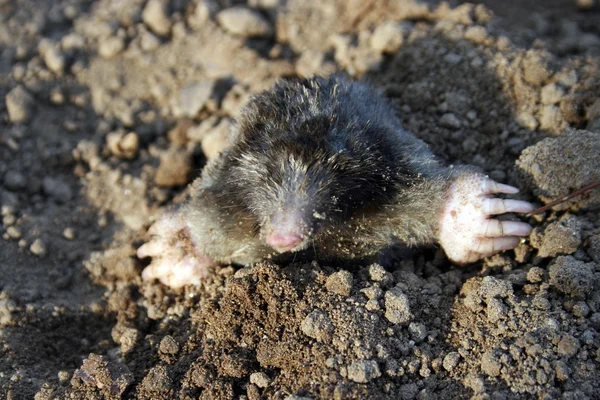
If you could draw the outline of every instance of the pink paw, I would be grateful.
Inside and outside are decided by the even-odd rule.
[[[187,226],[179,214],[170,212],[166,214],[151,226],[148,232],[152,239],[140,247],[137,251],[138,258],[152,257],[152,262],[142,271],[142,279],[147,280],[157,279],[164,284],[174,288],[178,288],[187,285],[197,285],[209,275],[207,268],[216,265],[213,260],[198,253],[189,236]]]
[[[496,198],[491,195],[499,193],[514,194],[518,192],[517,188],[499,183],[482,175],[474,174],[462,175],[454,181],[447,192],[446,203],[442,212],[439,231],[440,243],[450,260],[460,264],[473,262],[501,251],[515,248],[519,243],[520,237],[529,235],[532,229],[529,224],[518,221],[500,221],[490,216],[507,213],[528,213],[534,209],[533,205],[525,201]]]

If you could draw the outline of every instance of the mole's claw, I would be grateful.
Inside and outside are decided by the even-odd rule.
[[[495,219],[489,219],[483,224],[482,237],[492,238],[498,238],[506,236],[527,236],[532,232],[532,227],[526,223],[518,221],[502,221]]]
[[[525,201],[508,199],[492,198],[488,198],[483,201],[484,207],[489,215],[495,215],[507,213],[527,213],[533,211],[534,207],[531,203]]]
[[[511,194],[515,194],[519,192],[519,189],[512,186],[499,183],[489,178],[484,178],[486,179],[482,182],[483,192],[485,194],[493,194],[500,193]]]
[[[212,259],[198,253],[196,246],[186,233],[187,229],[186,223],[179,214],[171,212],[166,214],[153,224],[148,232],[153,236],[151,240],[138,248],[137,253],[138,259],[152,257],[152,262],[142,271],[142,277],[145,281],[157,279],[164,284],[174,288],[178,288],[188,284],[197,285],[208,276],[207,268],[216,264]]]
[[[488,217],[494,215],[515,212],[524,213],[532,211],[533,207],[530,203],[524,201],[494,198],[488,195],[496,193],[515,193],[519,190],[507,185],[503,185],[481,175],[475,174],[469,174],[458,177],[452,184],[446,194],[446,202],[441,215],[439,229],[439,240],[447,255],[453,261],[459,263],[469,263],[501,251],[515,248],[519,242],[519,237],[528,236],[531,232],[532,228],[529,224],[518,221],[502,221]]]
[[[519,243],[520,239],[516,237],[506,236],[501,237],[485,238],[479,238],[474,245],[474,252],[480,255],[480,258],[491,255],[503,250],[509,250],[515,248]]]

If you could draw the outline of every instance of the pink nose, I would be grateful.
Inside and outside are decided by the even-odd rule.
[[[291,250],[298,246],[303,240],[299,234],[291,232],[272,232],[266,239],[267,244],[277,250],[283,252]]]

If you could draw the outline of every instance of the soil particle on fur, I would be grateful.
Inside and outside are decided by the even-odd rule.
[[[174,291],[140,278],[144,263],[134,257],[148,225],[166,209],[186,199],[186,185],[226,147],[240,111],[247,99],[279,78],[341,72],[371,82],[396,104],[401,122],[448,164],[471,164],[498,180],[520,187],[519,198],[544,204],[600,179],[600,88],[599,84],[600,26],[599,2],[551,1],[483,1],[478,4],[413,1],[161,1],[0,0],[0,269],[0,398],[167,398],[378,399],[401,398],[596,398],[598,391],[600,316],[600,188],[528,219],[536,229],[514,252],[507,252],[467,267],[452,266],[439,249],[398,249],[387,263],[325,264],[321,262],[282,264],[268,262],[244,268],[225,266],[214,270],[203,284]]]

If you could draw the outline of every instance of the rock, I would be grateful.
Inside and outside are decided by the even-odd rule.
[[[545,203],[564,197],[574,190],[600,180],[600,134],[582,130],[569,130],[564,132],[562,136],[554,138],[547,138],[525,149],[521,154],[517,162],[520,177],[525,184]],[[560,205],[555,206],[554,210],[563,210],[571,207],[580,208],[590,208],[600,205],[600,189],[591,190],[586,196],[581,196]]]
[[[550,77],[551,73],[549,55],[542,53],[538,50],[528,50],[522,62],[523,77],[526,82],[535,86],[540,86]]]
[[[374,50],[386,53],[394,53],[399,50],[403,43],[403,29],[399,22],[391,21],[387,21],[376,27],[370,38],[370,45]]]
[[[440,119],[440,124],[445,127],[455,129],[457,129],[461,127],[461,121],[457,118],[455,114],[451,113],[445,113]]]
[[[60,180],[53,178],[49,177],[45,177],[42,182],[42,186],[45,194],[54,199],[58,203],[64,204],[72,199],[73,195],[71,187],[66,183]]]
[[[500,375],[501,365],[500,361],[494,357],[493,351],[489,350],[484,353],[481,360],[481,366],[482,372],[489,376],[494,377]]]
[[[70,227],[68,227],[64,229],[63,233],[63,237],[68,240],[74,240],[76,236],[75,233],[74,229]]]
[[[408,383],[400,386],[399,391],[399,395],[400,399],[405,400],[411,400],[416,399],[419,392],[419,390],[418,386],[414,383]]]
[[[144,32],[140,34],[140,46],[143,51],[152,51],[156,49],[160,46],[161,43],[159,39],[154,35],[150,32],[144,30]]]
[[[586,250],[589,255],[595,262],[600,264],[600,234],[596,234],[589,238],[589,248]]]
[[[530,113],[526,111],[522,111],[517,114],[516,118],[516,122],[522,127],[531,130],[529,131],[534,131],[538,128],[539,124],[536,118]]]
[[[179,94],[179,109],[183,115],[190,118],[194,118],[210,98],[213,92],[215,83],[214,81],[203,81],[201,82],[196,82],[188,85],[181,90]]]
[[[532,283],[537,283],[542,282],[544,274],[544,270],[542,268],[538,267],[533,267],[528,270],[526,277],[528,281]]]
[[[155,177],[155,182],[158,186],[171,187],[181,186],[185,185],[189,182],[192,170],[192,158],[190,153],[183,149],[178,149],[174,148],[162,154],[160,160],[160,164]]]
[[[564,334],[561,338],[557,346],[557,352],[561,355],[568,356],[566,357],[571,357],[575,356],[580,349],[581,345],[578,340],[569,334]]]
[[[134,382],[134,377],[125,364],[113,361],[107,361],[104,357],[91,353],[83,362],[82,366],[74,372],[71,381],[71,385],[84,385],[99,390],[107,398],[111,398],[115,397],[120,398],[130,384]]]
[[[353,284],[353,275],[349,271],[342,270],[335,272],[328,277],[325,285],[328,291],[338,294],[345,297],[349,296],[351,292]]]
[[[53,72],[58,75],[62,75],[64,71],[66,62],[65,57],[56,46],[51,46],[47,49],[46,49],[43,55],[44,61],[49,70]]]
[[[410,308],[408,297],[404,294],[400,288],[394,287],[386,292],[384,297],[385,303],[385,317],[391,322],[397,324],[407,324],[413,317]]]
[[[372,281],[379,282],[386,281],[390,281],[392,280],[392,276],[384,267],[379,264],[371,264],[369,267],[369,276]]]
[[[228,118],[224,118],[203,137],[201,144],[202,149],[208,160],[215,158],[224,151],[226,147],[230,144],[231,140],[232,129],[233,121]]]
[[[139,136],[134,132],[115,131],[108,134],[106,138],[107,147],[112,154],[123,159],[132,159],[136,157],[139,149]]]
[[[550,284],[560,291],[566,294],[570,294],[573,296],[584,295],[592,291],[594,284],[594,264],[580,261],[571,256],[559,256],[550,265],[549,270]]]
[[[443,362],[443,366],[446,371],[450,372],[457,366],[459,362],[461,357],[459,353],[457,352],[450,352],[444,357]]]
[[[101,57],[106,58],[111,58],[115,56],[121,52],[125,47],[125,43],[124,39],[118,36],[111,36],[106,38],[101,39],[98,46],[98,53]]]
[[[27,180],[24,175],[17,171],[9,170],[4,177],[4,185],[8,190],[13,191],[19,191],[23,189],[27,186]]]
[[[571,254],[577,251],[581,243],[581,224],[576,217],[571,217],[550,223],[541,235],[535,233],[531,235],[531,243],[533,247],[539,249],[538,255],[542,257],[554,257],[559,254]]]
[[[18,85],[7,94],[5,100],[10,122],[17,123],[28,122],[31,117],[34,104],[34,100],[27,90],[20,85]]]
[[[164,2],[160,0],[149,0],[146,4],[142,13],[142,20],[152,31],[160,36],[166,36],[170,33],[171,27],[171,22],[166,12],[166,6]]]
[[[539,120],[541,129],[547,130],[552,132],[559,133],[568,127],[568,126],[564,119],[561,111],[558,106],[551,105],[547,105],[542,107],[539,115]]]
[[[412,340],[413,340],[417,343],[419,343],[423,341],[427,336],[428,332],[426,327],[424,324],[420,323],[411,322],[408,327],[408,330],[410,334]]]
[[[257,373],[252,373],[250,376],[250,383],[254,384],[260,388],[265,388],[269,386],[271,380],[267,374],[263,372],[255,372]]]
[[[308,314],[303,321],[301,325],[301,329],[304,334],[321,342],[328,342],[332,339],[334,328],[328,315],[324,312],[320,310],[316,310]]]
[[[246,38],[257,37],[269,37],[273,35],[273,28],[270,23],[259,13],[250,9],[240,6],[236,6],[222,10],[222,11],[217,14],[216,18],[219,24],[227,31],[232,34]]]
[[[359,383],[367,383],[381,376],[381,373],[378,365],[376,361],[372,360],[360,360],[354,362],[347,367],[348,373],[348,378],[353,381]]]
[[[40,239],[38,238],[31,244],[30,249],[31,253],[39,257],[43,257],[45,256],[47,251],[45,243]]]
[[[307,50],[302,52],[295,65],[297,74],[302,77],[311,77],[315,75],[328,76],[334,73],[337,67],[333,62],[326,60],[326,53],[315,50]]]
[[[174,355],[178,353],[179,351],[179,345],[175,339],[172,336],[168,335],[161,340],[159,347],[159,351],[164,354]]]
[[[541,100],[542,104],[549,105],[553,105],[559,103],[562,99],[565,93],[563,89],[559,86],[553,83],[543,86],[541,92]]]

